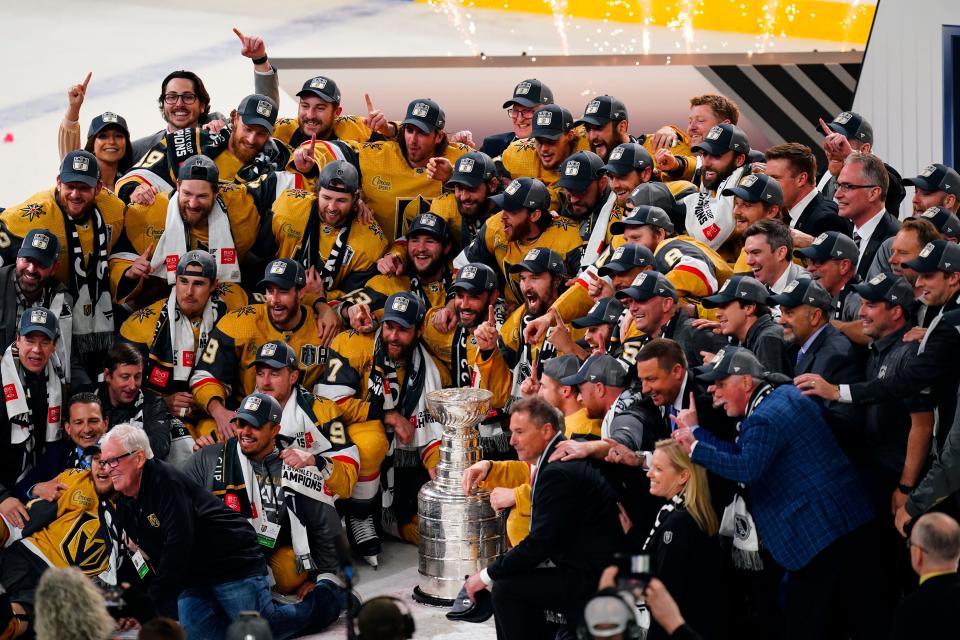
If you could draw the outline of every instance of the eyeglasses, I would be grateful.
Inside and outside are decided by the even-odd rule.
[[[855,184],[844,182],[836,182],[836,192],[845,191],[851,191],[861,189],[872,188],[880,186],[876,184]]]
[[[529,119],[533,117],[534,110],[530,109],[522,109],[515,107],[511,107],[506,110],[508,116],[513,119]]]
[[[100,458],[100,465],[108,469],[111,469],[117,467],[122,459],[126,458],[134,454],[137,450],[131,451],[115,457],[111,458]]]
[[[179,99],[181,101],[186,105],[191,105],[195,103],[197,99],[196,95],[192,93],[185,93],[181,94],[173,93],[168,93],[163,96],[163,100],[167,105],[175,105]]]

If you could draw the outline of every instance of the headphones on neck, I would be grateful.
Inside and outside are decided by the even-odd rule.
[[[600,597],[607,598],[614,598],[622,605],[626,616],[626,626],[620,634],[624,640],[640,640],[645,637],[645,630],[641,628],[637,621],[637,615],[635,607],[631,606],[615,589],[607,588],[599,591],[587,601],[587,605],[593,600]],[[576,633],[577,640],[593,640],[593,634],[588,627],[585,617],[580,620],[577,626]]]
[[[407,605],[401,600],[392,596],[379,596],[366,601],[360,608],[352,621],[354,636],[357,640],[406,640],[412,638],[416,629],[414,619]],[[375,603],[386,603],[391,604],[397,609],[400,616],[399,621],[389,620],[376,623],[372,629],[368,629],[368,635],[364,635],[360,631],[358,622],[362,615],[364,610]]]

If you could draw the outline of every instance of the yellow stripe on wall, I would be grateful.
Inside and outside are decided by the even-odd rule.
[[[603,20],[660,27],[728,32],[779,37],[835,41],[865,48],[876,8],[872,3],[864,4],[854,1],[802,0],[565,0],[447,0],[415,0],[430,5],[457,5],[465,9],[476,8],[554,15],[555,11],[569,17]]]

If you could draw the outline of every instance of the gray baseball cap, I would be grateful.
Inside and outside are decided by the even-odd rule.
[[[474,294],[486,291],[491,291],[497,288],[498,282],[495,272],[488,266],[482,263],[470,263],[461,268],[457,273],[457,277],[450,289],[461,289]]]
[[[724,379],[733,375],[750,375],[758,378],[767,372],[751,351],[743,347],[733,346],[725,346],[717,352],[710,364],[701,365],[693,368],[696,377],[705,382],[713,382]]]
[[[503,103],[503,108],[507,109],[515,103],[528,108],[532,108],[544,104],[549,104],[553,102],[553,94],[549,87],[537,79],[527,79],[520,82],[515,86],[512,98]]]
[[[401,124],[404,125],[409,124],[415,126],[423,132],[428,134],[443,129],[445,125],[445,116],[443,111],[437,102],[427,98],[414,99],[408,106],[405,117]]]
[[[215,258],[208,252],[203,250],[191,250],[179,258],[176,269],[176,275],[181,276],[186,275],[203,277],[212,280],[217,277],[217,266]],[[200,267],[200,272],[192,271],[188,274],[187,269],[192,265],[196,265]]]
[[[552,140],[558,139],[574,127],[572,114],[567,109],[555,104],[549,104],[539,109],[534,113],[531,136],[533,138],[544,138]]]
[[[938,206],[934,206],[925,210],[919,217],[930,221],[944,236],[955,238],[960,237],[960,219],[948,209]]]
[[[702,151],[711,155],[720,156],[731,150],[737,153],[749,154],[750,150],[750,145],[745,133],[738,126],[728,123],[721,123],[711,128],[701,142],[690,148],[694,151]]]
[[[607,162],[602,168],[607,172],[621,177],[634,170],[641,171],[646,168],[653,166],[653,159],[651,155],[642,145],[632,142],[627,142],[617,146],[611,151]]]
[[[721,196],[736,196],[749,203],[759,202],[781,205],[783,204],[783,194],[782,189],[778,181],[764,174],[749,174],[742,177],[736,186],[721,190]]]
[[[360,177],[356,168],[349,162],[345,160],[336,160],[325,165],[320,172],[318,182],[320,187],[329,190],[343,193],[354,194],[360,190]]]
[[[296,94],[299,98],[305,95],[312,95],[318,97],[328,103],[339,103],[341,100],[341,94],[335,82],[330,78],[323,76],[316,76],[305,81],[301,90]]]
[[[205,181],[212,184],[216,190],[219,179],[219,169],[213,160],[207,156],[203,155],[196,155],[189,158],[182,163],[178,170],[178,181],[191,180],[198,180]]]
[[[639,226],[648,225],[661,228],[667,231],[668,235],[674,233],[675,227],[668,214],[663,208],[653,205],[636,205],[632,211],[630,216],[620,221],[613,223],[610,227],[611,234],[618,235],[625,233],[626,226]]]
[[[640,301],[645,301],[655,297],[672,298],[675,302],[678,298],[676,289],[666,276],[656,271],[646,271],[639,274],[630,286],[620,291],[616,292],[615,297],[620,300],[628,298]]]
[[[581,365],[579,358],[574,355],[560,355],[544,360],[542,365],[543,375],[547,376],[559,382],[563,379],[571,376],[577,373]]]
[[[560,171],[561,176],[555,185],[576,192],[583,192],[589,187],[591,183],[603,177],[603,160],[595,153],[591,151],[579,151],[569,156],[564,162]]]
[[[563,378],[558,381],[564,385],[577,385],[589,382],[603,384],[608,386],[624,388],[629,384],[630,373],[627,365],[623,361],[606,354],[599,355],[595,354],[587,359],[575,374]]]
[[[854,285],[855,289],[862,299],[873,302],[887,302],[901,306],[908,310],[912,310],[917,304],[914,293],[914,289],[904,277],[881,272],[866,282]]]
[[[566,266],[562,257],[557,252],[545,247],[536,247],[529,250],[522,261],[511,266],[509,273],[530,272],[536,274],[544,273],[546,272],[563,277],[567,275]]]
[[[583,116],[574,125],[587,124],[597,126],[601,126],[611,121],[617,122],[628,119],[628,112],[623,102],[619,99],[613,96],[607,95],[601,95],[590,101],[585,107]]]
[[[455,162],[452,176],[445,185],[460,185],[473,189],[495,177],[496,173],[496,167],[492,159],[485,153],[478,151],[473,151],[463,155]]]

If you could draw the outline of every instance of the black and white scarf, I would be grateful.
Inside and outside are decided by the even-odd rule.
[[[70,281],[67,289],[75,301],[72,328],[71,346],[83,355],[108,349],[114,341],[114,321],[108,267],[108,229],[99,210],[94,208],[89,217],[93,226],[94,247],[89,264],[84,268],[83,250],[75,222],[64,211],[63,218],[70,264]],[[66,368],[70,363],[62,363]]]
[[[643,544],[642,551],[649,552],[658,531],[669,514],[675,511],[681,511],[685,509],[685,499],[682,491],[674,496],[662,506],[657,515],[654,523],[650,531]]]
[[[526,343],[523,339],[527,325],[536,318],[526,314],[521,317],[519,325],[520,349],[516,363],[513,369],[513,381],[506,411],[511,404],[522,397],[520,387],[524,381],[532,375],[533,359],[533,345]],[[544,362],[548,359],[557,355],[557,351],[554,345],[550,342],[549,338],[553,328],[551,327],[544,338],[536,357],[540,363]]]
[[[195,365],[196,355],[203,353],[216,320],[222,315],[221,303],[212,296],[208,300],[203,310],[199,331],[199,336],[195,338],[190,318],[181,312],[176,300],[176,289],[170,292],[167,303],[161,308],[149,352],[150,359],[155,367],[160,367],[168,373],[172,373],[172,381],[188,382]],[[169,376],[164,376],[165,386],[170,383]],[[151,374],[151,382],[157,383]]]
[[[14,282],[17,304],[17,318],[19,318],[26,309],[37,306],[41,306],[50,310],[59,321],[60,338],[57,342],[55,352],[60,367],[64,375],[64,382],[70,384],[71,365],[71,355],[73,322],[71,302],[67,300],[67,292],[59,289],[59,281],[52,280],[53,286],[44,286],[38,299],[33,302],[28,301],[22,291],[18,279],[14,277]]]
[[[166,279],[167,284],[172,285],[176,283],[176,269],[180,257],[190,249],[191,242],[189,230],[181,215],[178,195],[174,193],[170,197],[167,207],[164,230],[156,245],[151,262],[152,276]],[[221,282],[240,282],[239,259],[226,206],[221,196],[217,194],[212,208],[207,217],[208,237],[208,251],[215,257],[217,264],[217,279]]]
[[[339,231],[329,254],[323,263],[320,275],[323,281],[325,291],[333,291],[335,279],[346,259],[348,252],[348,239],[352,229],[353,221],[352,217]],[[308,269],[312,265],[308,263],[311,258],[315,259],[318,265],[321,258],[319,254],[320,244],[319,214],[310,217],[317,223],[313,233],[307,233],[313,238],[305,238],[301,258],[304,268]],[[310,248],[311,243],[316,245],[315,250]]]

